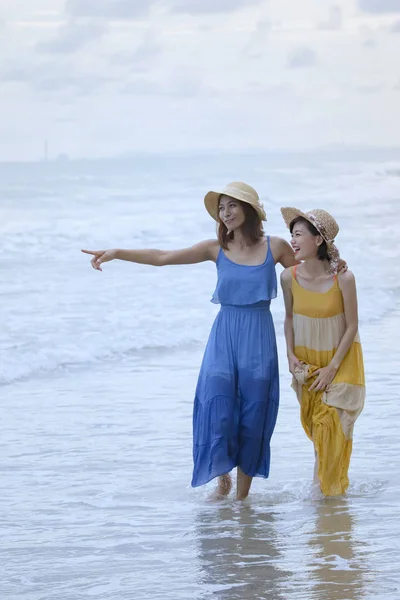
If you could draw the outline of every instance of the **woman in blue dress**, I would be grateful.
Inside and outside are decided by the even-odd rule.
[[[205,240],[191,247],[178,250],[125,250],[117,249],[97,251],[82,250],[93,256],[91,263],[94,268],[101,271],[101,264],[116,259],[157,266],[196,263],[211,260],[217,264],[218,282],[211,301],[222,305],[213,325],[203,359],[195,395],[193,418],[193,456],[194,464],[192,487],[198,487],[218,476],[218,485],[212,497],[219,499],[228,495],[232,487],[230,471],[237,466],[237,500],[247,498],[254,476],[268,478],[270,468],[270,441],[276,423],[279,401],[279,379],[275,332],[269,304],[277,295],[275,264],[279,262],[285,268],[296,264],[293,250],[284,239],[264,235],[262,223],[267,218],[257,193],[251,186],[241,182],[233,182],[218,192],[209,192],[204,199],[208,213],[218,222],[218,239]]]

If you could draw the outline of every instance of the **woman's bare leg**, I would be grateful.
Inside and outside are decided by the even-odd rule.
[[[248,496],[252,482],[253,478],[247,475],[237,466],[237,500],[244,500]]]
[[[314,445],[314,453],[315,457],[314,470],[313,483],[315,484],[319,484],[318,469],[319,464],[317,452]]]
[[[230,474],[225,474],[218,477],[218,483],[217,487],[211,495],[210,500],[216,501],[221,500],[228,496],[231,490],[232,486],[232,480]]]

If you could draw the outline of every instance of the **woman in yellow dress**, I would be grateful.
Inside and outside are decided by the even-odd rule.
[[[358,331],[358,314],[355,278],[350,270],[337,274],[339,253],[334,243],[339,228],[334,218],[324,210],[316,209],[306,213],[294,208],[281,208],[282,215],[291,233],[294,252],[301,265],[283,270],[281,277],[286,312],[284,329],[287,347],[289,369],[293,376],[292,386],[296,392],[300,405],[302,425],[307,435],[314,443],[315,457],[314,481],[320,484],[320,489],[325,496],[343,495],[349,485],[348,472],[352,448],[352,437],[354,424],[364,406],[365,392],[365,383],[362,351]]]

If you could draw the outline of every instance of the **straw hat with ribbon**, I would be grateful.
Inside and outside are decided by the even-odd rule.
[[[334,242],[339,231],[339,227],[335,219],[326,211],[322,209],[314,209],[306,213],[296,208],[290,207],[285,207],[280,209],[287,227],[289,228],[292,221],[298,217],[302,217],[303,218],[312,224],[327,244],[327,248],[330,259],[330,271],[333,273],[337,273],[340,257],[339,251]]]
[[[254,188],[242,182],[234,182],[227,185],[220,191],[209,191],[204,198],[204,202],[207,210],[212,217],[218,222],[219,207],[218,206],[221,195],[225,195],[240,201],[251,205],[255,210],[263,222],[267,220],[263,205],[260,201],[257,193]]]

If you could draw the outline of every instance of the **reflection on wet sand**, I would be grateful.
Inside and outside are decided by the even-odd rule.
[[[312,598],[328,600],[358,600],[364,597],[367,592],[369,570],[365,562],[365,557],[362,551],[361,543],[353,538],[354,518],[346,498],[332,499],[327,498],[317,503],[316,510],[315,531],[310,535],[309,544],[312,551],[309,569],[311,577],[316,582],[312,586]]]
[[[201,567],[203,589],[209,591],[210,596],[223,600],[227,599],[232,600],[263,599],[284,600],[281,584],[289,576],[278,567],[281,557],[277,541],[273,513],[256,511],[247,504],[235,507],[226,506],[205,510],[197,515],[196,532],[198,547],[198,555]]]

